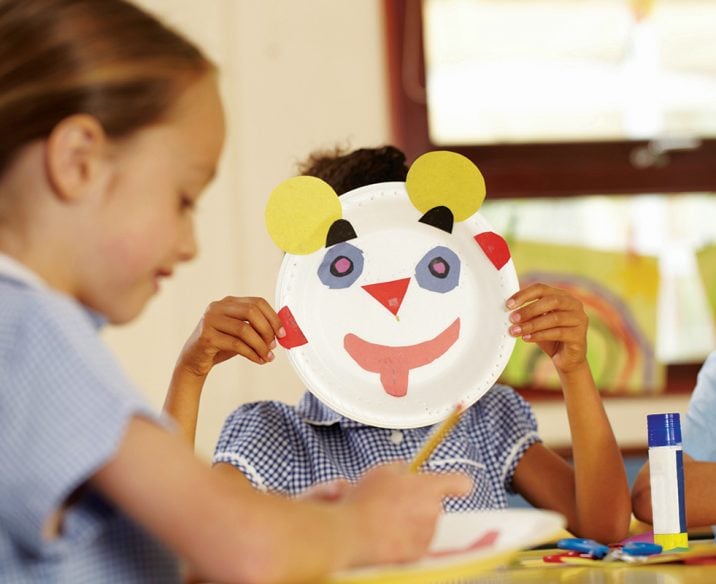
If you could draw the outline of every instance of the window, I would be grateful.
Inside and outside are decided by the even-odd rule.
[[[699,138],[716,137],[716,6],[712,1],[646,0],[425,0],[423,21],[429,130],[432,142],[439,144],[541,143],[610,140],[664,140],[685,148],[697,147]]]
[[[716,186],[716,37],[710,32],[716,28],[716,6],[705,0],[584,0],[576,4],[565,0],[385,0],[394,137],[410,157],[439,146],[464,153],[477,162],[486,177],[491,197],[566,196],[577,194],[689,192],[712,191]]]

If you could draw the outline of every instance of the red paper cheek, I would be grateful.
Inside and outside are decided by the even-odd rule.
[[[484,232],[474,236],[474,238],[488,258],[499,271],[510,259],[510,253],[506,241],[500,236],[493,232]]]
[[[295,319],[288,306],[284,306],[277,313],[286,332],[286,334],[283,338],[279,338],[278,341],[284,348],[289,349],[303,345],[308,342]]]

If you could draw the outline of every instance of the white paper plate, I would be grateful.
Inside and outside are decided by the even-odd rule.
[[[505,509],[446,514],[440,518],[429,556],[417,562],[403,565],[394,565],[345,571],[334,575],[329,582],[337,584],[355,584],[369,582],[399,583],[404,582],[424,582],[432,584],[444,580],[474,576],[507,562],[517,551],[546,542],[558,535],[565,524],[564,517],[556,512],[533,509]]]
[[[509,322],[504,303],[519,287],[511,258],[498,269],[475,239],[476,235],[494,231],[479,212],[455,224],[451,234],[419,221],[421,214],[411,205],[402,182],[369,185],[340,196],[344,216],[356,230],[357,238],[305,255],[285,255],[277,285],[277,307],[288,307],[308,343],[290,349],[289,360],[308,389],[327,405],[347,417],[369,425],[392,428],[409,428],[429,425],[447,417],[458,401],[469,407],[489,389],[505,367],[515,343],[508,333]],[[341,255],[351,256],[357,277],[349,286],[329,280],[326,254]],[[407,288],[398,309],[394,296],[383,304],[362,287],[391,281],[401,281]],[[450,266],[448,278],[432,278],[426,263],[438,255]],[[348,346],[366,356],[377,368],[370,370],[349,352]],[[456,287],[442,291],[430,288],[449,285],[457,281]],[[380,356],[388,354],[393,361],[386,365]]]

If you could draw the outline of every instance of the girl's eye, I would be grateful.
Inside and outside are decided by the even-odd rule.
[[[460,265],[460,261],[457,255],[453,251],[446,247],[442,246],[437,246],[426,253],[417,265],[415,273],[416,280],[421,287],[428,290],[441,293],[445,293],[455,288],[459,284]]]
[[[318,276],[322,283],[329,288],[334,289],[346,288],[350,286],[355,282],[362,272],[364,263],[363,252],[356,247],[346,242],[344,242],[333,246],[328,249],[318,269]]]

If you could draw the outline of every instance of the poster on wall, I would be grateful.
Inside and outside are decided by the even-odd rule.
[[[600,251],[579,247],[512,240],[510,246],[521,286],[541,282],[567,290],[582,301],[589,319],[588,340],[588,358],[598,389],[603,393],[641,395],[663,392],[665,385],[665,366],[657,362],[655,354],[659,281],[658,258],[628,253]],[[561,386],[552,362],[535,344],[518,342],[501,379],[504,383],[518,387],[558,390]]]
[[[696,254],[696,258],[699,271],[706,295],[708,304],[713,314],[716,314],[716,244],[710,244],[699,250]]]

